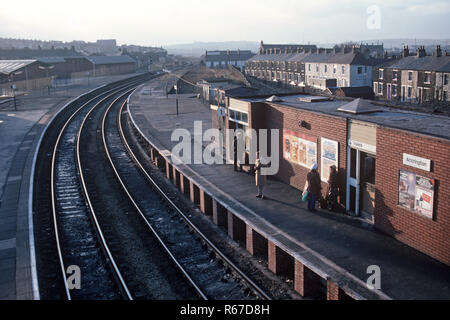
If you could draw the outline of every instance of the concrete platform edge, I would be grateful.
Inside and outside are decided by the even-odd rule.
[[[142,131],[137,124],[130,109],[130,99],[133,95],[132,93],[128,99],[127,110],[134,127],[149,144],[159,151],[162,157],[174,167],[176,168],[198,186],[202,186],[203,191],[207,194],[212,197],[226,209],[232,211],[234,215],[241,219],[252,228],[262,234],[273,243],[325,279],[329,279],[334,282],[352,298],[360,300],[370,299],[391,300],[392,298],[380,290],[372,290],[368,289],[366,283],[357,277],[299,241],[293,238],[260,216],[255,212],[241,203],[237,203],[239,207],[247,212],[252,216],[251,220],[241,214],[233,207],[219,198],[210,191],[211,188],[229,200],[233,200],[231,196],[227,194],[199,175],[191,168],[185,165],[174,165],[171,159],[171,152],[157,141],[151,141]],[[261,224],[265,227],[274,231],[273,233],[268,233],[262,230],[257,224]],[[205,187],[205,183],[199,183],[199,179],[206,180],[209,190]],[[187,170],[191,174],[186,174]]]

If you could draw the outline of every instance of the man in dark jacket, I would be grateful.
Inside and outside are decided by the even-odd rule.
[[[328,190],[327,194],[328,210],[331,211],[336,210],[337,206],[337,198],[339,193],[338,176],[338,175],[336,167],[334,165],[330,167],[330,173],[328,181]]]
[[[321,198],[321,189],[322,189],[320,176],[317,170],[319,165],[315,164],[311,167],[311,171],[310,171],[307,176],[308,186],[308,210],[312,212],[316,212],[315,206],[315,202]]]

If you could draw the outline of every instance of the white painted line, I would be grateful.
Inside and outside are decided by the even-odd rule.
[[[20,181],[22,178],[22,176],[11,176],[10,178],[9,176],[7,181],[10,182]]]
[[[10,238],[12,239],[0,240],[0,252],[1,250],[14,249],[16,246],[16,238]]]

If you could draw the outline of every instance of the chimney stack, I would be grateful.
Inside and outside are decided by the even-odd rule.
[[[409,55],[409,49],[407,45],[403,47],[402,53],[402,57],[408,57]]]
[[[426,55],[425,47],[424,46],[420,46],[417,50],[417,57],[425,57]]]
[[[323,48],[319,48],[318,51],[319,55],[320,53],[324,53],[325,51],[325,49]]]
[[[435,50],[434,55],[437,57],[441,57],[442,55],[442,51],[440,45],[437,45],[436,49]]]

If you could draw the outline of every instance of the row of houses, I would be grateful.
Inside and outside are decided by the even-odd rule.
[[[68,57],[56,57],[22,60],[0,60],[0,89],[6,92],[14,85],[16,90],[27,91],[48,86],[54,81],[83,77],[94,77],[130,73],[135,72],[137,66],[135,60],[126,55],[121,56],[92,56],[86,57],[82,56]]]
[[[341,87],[372,86],[372,68],[383,59],[378,59],[366,56],[357,47],[349,48],[346,47],[342,48],[324,49],[313,46],[298,46],[293,48],[284,46],[278,48],[274,45],[266,45],[262,44],[259,54],[246,61],[246,74],[255,77],[269,81],[279,81],[287,84],[305,86],[307,85],[316,88],[324,90],[329,87]]]
[[[449,101],[450,56],[438,46],[432,56],[426,54],[424,47],[419,47],[415,55],[410,55],[408,47],[404,48],[401,57],[388,57],[386,53],[380,55],[380,46],[370,46],[360,45],[337,47],[330,49],[319,48],[309,45],[268,45],[261,43],[259,53],[246,61],[245,66],[245,73],[249,76],[268,81],[274,81],[296,86],[305,87],[321,90],[332,88],[359,87],[370,87],[378,98],[388,100],[398,99],[402,101],[422,103],[431,100]]]
[[[403,48],[402,58],[388,61],[377,67],[373,76],[373,89],[377,97],[384,100],[397,100],[416,103],[425,103],[432,100],[445,101],[449,101],[449,94],[450,86],[449,82],[450,74],[450,57],[438,45],[432,55],[427,55],[424,46],[418,48],[415,55],[411,55],[408,47]]]

